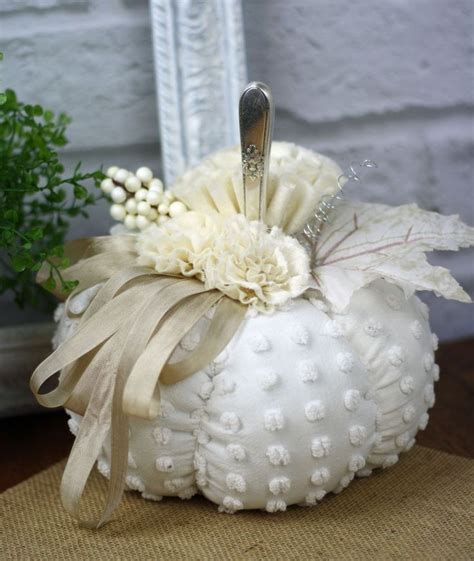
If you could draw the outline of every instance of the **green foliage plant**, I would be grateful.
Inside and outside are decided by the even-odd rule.
[[[63,247],[71,219],[78,216],[88,217],[87,209],[101,197],[95,189],[104,177],[101,171],[83,173],[79,162],[72,173],[66,175],[57,151],[68,143],[65,134],[70,119],[64,112],[57,115],[41,106],[20,103],[12,90],[6,90],[3,101],[0,105],[0,294],[11,292],[18,307],[31,306],[42,310],[50,309],[53,303],[51,297],[34,282],[36,272],[43,266],[48,267],[49,275],[44,286],[50,290],[56,288],[59,282],[61,291],[70,292],[77,284],[73,281],[66,281],[61,274],[61,270],[69,265]],[[86,185],[90,185],[94,188],[90,191]]]

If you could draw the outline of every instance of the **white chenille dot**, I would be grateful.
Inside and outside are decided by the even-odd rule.
[[[271,347],[270,342],[267,337],[262,334],[255,334],[249,338],[248,342],[253,352],[258,353],[268,351]]]
[[[191,413],[191,418],[196,421],[201,422],[207,422],[209,419],[209,414],[202,408],[198,408]]]
[[[425,430],[428,424],[429,418],[429,417],[428,413],[423,413],[425,414],[422,414],[419,420],[418,427],[421,430]]]
[[[389,307],[393,309],[394,310],[400,310],[401,306],[401,302],[400,301],[395,295],[391,294],[390,294],[386,296],[386,301]]]
[[[310,335],[308,329],[304,326],[300,324],[295,324],[290,327],[290,337],[292,341],[299,345],[307,345],[310,339]]]
[[[230,490],[234,490],[240,493],[246,492],[247,486],[245,480],[240,474],[233,473],[229,473],[226,477],[226,485]]]
[[[239,462],[240,462],[246,459],[246,454],[245,450],[241,445],[237,444],[229,444],[226,448],[228,454],[235,460]]]
[[[76,419],[70,418],[69,418],[67,422],[70,430],[73,435],[76,436],[79,430],[79,424]]]
[[[207,463],[204,457],[200,454],[196,453],[193,460],[193,465],[194,469],[202,473],[206,470]]]
[[[198,430],[194,432],[197,439],[197,442],[202,445],[205,445],[209,443],[211,439],[210,435],[205,431],[203,430]]]
[[[352,389],[346,392],[344,396],[344,405],[347,410],[351,411],[355,411],[359,407],[361,400],[360,391]]]
[[[161,406],[159,416],[163,418],[167,418],[175,412],[175,408],[172,403],[168,402],[169,401],[162,400],[161,402]]]
[[[181,478],[175,478],[177,479],[166,480],[164,481],[164,485],[167,490],[173,493],[176,493],[183,489],[187,484],[185,479]]]
[[[343,336],[343,330],[339,322],[338,322],[334,320],[331,320],[327,321],[324,327],[324,332],[328,335],[335,338],[339,338]]]
[[[415,438],[412,438],[407,444],[404,449],[405,452],[408,452],[414,446],[416,442]]]
[[[231,379],[227,376],[220,376],[215,379],[214,386],[215,390],[215,394],[220,396],[225,395],[231,394],[235,390],[236,382]]]
[[[306,360],[302,360],[298,362],[297,369],[298,373],[300,377],[303,382],[315,382],[318,378],[319,374],[318,369],[316,363],[312,360],[308,359]]]
[[[340,370],[345,373],[348,373],[352,371],[354,364],[354,358],[351,352],[339,352],[336,357],[336,362]]]
[[[143,481],[137,476],[130,475],[126,477],[126,483],[129,489],[137,491],[141,493],[145,491],[145,485]]]
[[[424,400],[426,404],[430,407],[433,407],[435,400],[434,388],[432,384],[429,384],[425,386],[424,391]]]
[[[330,472],[328,468],[323,467],[314,471],[312,475],[311,476],[311,483],[319,486],[324,484],[329,480],[330,476]]]
[[[199,394],[202,399],[205,400],[209,399],[212,393],[214,386],[212,382],[211,381],[207,381],[202,384],[202,385],[199,391]]]
[[[411,405],[407,405],[404,409],[402,414],[402,418],[404,422],[405,423],[409,423],[414,419],[415,413],[415,408]]]
[[[271,500],[267,502],[266,507],[266,511],[270,513],[281,511],[283,512],[286,511],[287,506],[285,501],[281,500],[282,499],[278,499],[276,500]]]
[[[439,365],[435,364],[434,364],[432,373],[433,375],[433,379],[435,382],[439,381],[440,375],[440,369]]]
[[[97,461],[97,467],[99,471],[104,477],[109,478],[110,478],[110,468],[108,464],[105,460],[102,459]]]
[[[174,467],[174,463],[172,458],[168,456],[163,456],[156,459],[155,466],[158,472],[169,472],[173,471]]]
[[[264,412],[264,425],[267,430],[272,431],[281,430],[284,425],[284,418],[282,413],[280,409],[270,409]]]
[[[185,350],[190,352],[196,349],[199,343],[201,338],[199,332],[195,330],[192,330],[184,336],[180,342],[180,346]]]
[[[365,333],[371,337],[377,337],[381,334],[383,327],[380,321],[379,321],[374,318],[369,318],[366,323],[365,322],[364,329]]]
[[[431,334],[432,346],[433,350],[435,351],[438,349],[439,345],[439,340],[438,336],[434,333]]]
[[[310,492],[305,498],[306,503],[310,505],[313,505],[320,501],[325,497],[326,493],[326,491],[322,489],[318,489]]]
[[[326,457],[329,455],[331,448],[331,441],[329,436],[325,436],[317,437],[312,440],[311,447],[311,452],[313,457],[318,458]]]
[[[414,380],[412,376],[404,376],[400,381],[400,389],[404,394],[408,395],[412,393],[414,389]]]
[[[286,492],[290,489],[291,485],[290,479],[287,477],[281,476],[283,477],[277,477],[270,480],[269,485],[269,489],[271,493],[275,495],[282,494]]]
[[[172,437],[172,430],[166,427],[155,427],[152,432],[154,440],[159,444],[166,445],[170,442]]]
[[[288,451],[284,446],[280,445],[272,445],[267,448],[266,454],[271,464],[276,466],[280,465],[285,466],[289,464],[290,460],[290,455]]]
[[[243,509],[243,505],[242,501],[230,496],[226,496],[223,500],[222,506],[219,506],[219,512],[223,512],[231,514]]]
[[[258,381],[260,387],[264,390],[270,390],[276,386],[278,382],[279,378],[278,374],[272,370],[268,370],[259,374]]]
[[[394,465],[398,462],[399,458],[398,455],[394,454],[392,454],[387,456],[386,456],[382,464],[383,469],[384,468],[388,468]]]
[[[223,426],[225,430],[235,433],[239,431],[240,427],[240,420],[235,412],[223,412],[220,418],[220,421]]]
[[[323,403],[319,400],[313,400],[305,405],[305,415],[308,421],[312,422],[316,421],[321,420],[325,417],[325,407]]]
[[[367,438],[367,430],[364,426],[358,425],[353,425],[349,430],[349,437],[350,443],[354,446],[361,446]]]
[[[349,461],[348,466],[349,471],[354,472],[355,472],[365,467],[365,461],[364,457],[358,454],[354,455],[353,455]]]
[[[426,372],[430,372],[433,367],[434,363],[434,358],[433,354],[429,353],[426,353],[423,358],[423,365]]]
[[[423,333],[423,328],[420,322],[421,321],[416,320],[410,324],[410,329],[414,337],[418,340],[422,337]]]
[[[408,432],[404,432],[395,438],[395,442],[396,446],[401,447],[406,447],[408,443],[410,440],[410,436]]]
[[[404,353],[401,347],[397,345],[391,347],[388,352],[388,359],[390,363],[394,366],[400,366],[403,362],[405,358]]]
[[[197,494],[198,490],[195,486],[192,485],[183,490],[178,493],[178,497],[183,500],[187,500],[191,498],[195,495]]]
[[[363,468],[365,469],[360,470],[356,473],[357,477],[369,477],[371,474],[372,476],[372,470],[368,468]]]
[[[137,169],[135,174],[138,179],[144,183],[147,183],[151,181],[153,177],[153,174],[151,170],[147,167],[141,167]]]
[[[343,488],[347,488],[350,483],[352,480],[350,476],[348,475],[344,475],[339,482],[339,485]]]

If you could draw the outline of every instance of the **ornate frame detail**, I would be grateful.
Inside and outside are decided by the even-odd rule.
[[[150,0],[151,8],[158,103],[164,176],[168,186],[189,167],[197,164],[207,155],[214,150],[239,143],[238,102],[241,91],[246,82],[246,68],[242,13],[240,0]]]

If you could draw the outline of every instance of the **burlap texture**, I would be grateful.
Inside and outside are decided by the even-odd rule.
[[[461,560],[474,559],[474,543],[472,531],[473,498],[473,461],[416,446],[399,464],[368,479],[355,481],[340,495],[327,497],[319,506],[311,508],[290,507],[286,513],[271,514],[249,511],[233,515],[217,514],[216,506],[202,498],[194,498],[188,501],[165,499],[160,503],[146,501],[134,493],[127,493],[113,521],[99,531],[80,529],[61,507],[58,494],[59,484],[64,462],[57,464],[0,495],[1,529],[0,559],[21,560],[89,559],[94,560],[191,560],[264,559],[268,560],[307,559],[392,559]],[[104,487],[104,480],[97,474],[92,478],[91,493],[97,493]]]

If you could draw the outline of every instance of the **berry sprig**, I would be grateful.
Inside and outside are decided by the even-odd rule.
[[[152,171],[147,167],[140,167],[134,174],[126,169],[111,165],[106,172],[107,178],[101,182],[101,190],[112,199],[110,214],[116,220],[122,222],[128,230],[143,230],[153,223],[160,225],[168,220],[184,213],[188,210],[185,204],[177,199],[170,190],[165,190],[161,180],[153,177]]]

